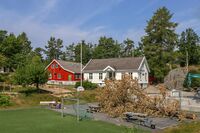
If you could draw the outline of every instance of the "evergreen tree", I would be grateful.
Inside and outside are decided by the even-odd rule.
[[[134,41],[129,39],[128,37],[127,39],[123,41],[123,47],[122,56],[125,57],[129,57],[134,56]]]
[[[31,44],[31,40],[30,42],[25,32],[24,32],[22,33],[21,34],[17,36],[17,38],[19,42],[22,46],[22,48],[23,48],[21,53],[25,55],[26,55],[30,53],[32,49]]]
[[[172,63],[174,60],[173,56],[174,48],[175,48],[177,44],[178,36],[175,32],[175,28],[177,27],[177,23],[172,22],[171,19],[173,15],[170,12],[166,7],[162,7],[157,10],[154,14],[152,18],[148,21],[147,27],[145,29],[146,34],[142,39],[142,48],[150,66],[152,76],[153,75],[154,76],[161,82],[163,81],[164,77],[168,72]]]
[[[46,51],[42,48],[38,47],[36,48],[35,48],[33,52],[33,56],[39,56],[43,61],[43,53]]]
[[[63,47],[63,43],[62,45],[63,41],[61,39],[57,39],[56,41],[55,37],[50,37],[50,40],[49,40],[47,45],[45,46],[46,50],[45,52],[47,57],[47,59],[49,62],[53,60],[54,59],[59,59],[59,58],[62,54],[62,50],[61,50]]]
[[[95,47],[93,57],[96,58],[114,58],[119,57],[120,53],[120,45],[116,40],[115,42],[112,38],[108,38],[104,36],[105,37],[100,37],[98,45]]]
[[[199,36],[195,33],[193,29],[189,28],[187,29],[181,33],[181,35],[179,43],[179,51],[181,55],[180,56],[180,62],[182,66],[183,64],[183,66],[187,64],[187,60],[188,58],[188,62],[189,66],[191,64],[200,64],[200,41]]]
[[[73,43],[70,45],[66,46],[66,53],[65,51],[66,60],[71,61],[75,61],[75,44]]]
[[[83,64],[85,64],[91,59],[92,55],[92,50],[91,52],[92,45],[90,44],[86,44],[84,40],[82,40],[80,44],[79,42],[75,47],[75,60],[76,62],[80,62],[80,58],[81,46],[82,44],[82,60]]]

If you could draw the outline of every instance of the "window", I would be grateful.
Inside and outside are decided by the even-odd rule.
[[[145,81],[147,81],[147,73],[145,73]]]
[[[102,74],[103,73],[99,73],[99,79],[103,79]]]
[[[58,64],[56,64],[55,67],[58,68]]]
[[[71,81],[72,80],[72,76],[70,75],[68,75],[68,80]]]
[[[75,79],[80,79],[80,75],[78,74],[76,74],[75,77]]]
[[[54,68],[54,64],[52,64],[51,67]]]
[[[129,72],[129,75],[132,79],[132,72]]]
[[[89,73],[89,79],[93,79],[93,73]]]
[[[141,73],[139,73],[139,77],[140,81],[142,80],[141,77]]]
[[[52,74],[50,72],[49,77],[51,80],[52,78]]]
[[[57,77],[59,79],[61,79],[61,74],[58,74]]]
[[[123,79],[125,77],[125,73],[123,73],[125,72],[121,73],[121,78]]]

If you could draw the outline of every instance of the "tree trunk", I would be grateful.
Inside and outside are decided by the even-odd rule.
[[[36,83],[36,88],[39,89],[39,83]]]

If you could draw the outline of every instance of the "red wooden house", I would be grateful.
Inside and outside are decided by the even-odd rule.
[[[63,61],[64,60],[58,60],[54,59],[46,68],[46,70],[48,70],[50,74],[49,75],[49,79],[47,83],[50,84],[58,84],[69,85],[73,85],[78,81],[80,81],[81,77],[80,75],[81,71],[81,64],[79,63]]]

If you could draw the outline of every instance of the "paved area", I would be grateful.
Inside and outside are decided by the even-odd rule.
[[[135,124],[136,123],[132,123],[124,121],[122,118],[113,118],[104,113],[90,113],[89,115],[92,119],[106,122],[111,123],[118,125],[121,125],[129,127],[136,127],[141,128],[146,130],[150,130],[152,132],[157,132],[168,127],[174,126],[178,124],[178,121],[176,119],[164,118],[151,118],[156,125],[156,129],[150,129],[150,128]],[[75,104],[73,105],[66,105],[64,108],[64,112],[65,114],[76,115],[76,109],[77,105]],[[80,105],[80,110],[82,111],[86,111],[87,107],[88,109],[88,104],[83,104],[85,105]],[[63,110],[57,109],[52,109],[55,111],[60,112]]]

